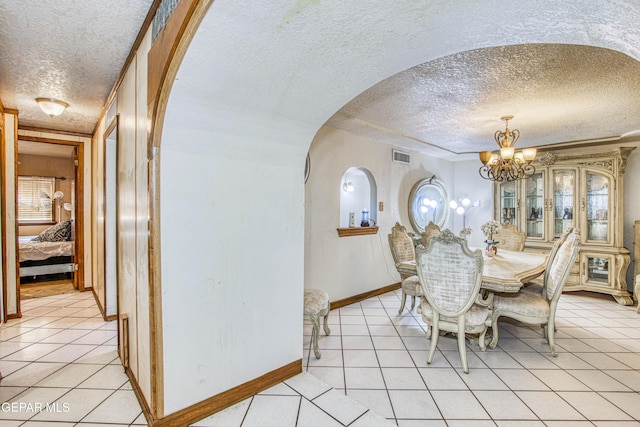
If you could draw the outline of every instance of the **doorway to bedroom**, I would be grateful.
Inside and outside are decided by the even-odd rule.
[[[20,300],[81,291],[82,283],[78,274],[78,261],[82,259],[77,242],[81,240],[78,235],[78,226],[76,221],[78,201],[78,145],[71,143],[56,143],[34,140],[18,140],[16,176],[17,189],[16,198],[16,215],[18,236],[17,261],[18,268],[17,281]]]

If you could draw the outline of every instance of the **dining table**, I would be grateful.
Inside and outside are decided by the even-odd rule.
[[[547,255],[539,252],[528,252],[507,250],[499,248],[494,255],[490,256],[483,249],[483,270],[481,288],[476,303],[486,306],[492,309],[494,293],[517,293],[528,282],[538,277],[544,273],[546,267]],[[417,268],[415,260],[397,264],[398,273],[410,275],[417,275]],[[473,345],[478,346],[478,337],[468,337]],[[486,336],[485,341],[485,346],[492,342],[492,336]]]
[[[504,293],[516,293],[522,288],[524,284],[538,277],[544,272],[546,265],[547,255],[539,252],[512,251],[499,248],[495,255],[489,256],[483,250],[484,258],[481,289],[485,293],[501,292]],[[397,267],[400,274],[417,275],[417,267],[415,261],[398,263]]]

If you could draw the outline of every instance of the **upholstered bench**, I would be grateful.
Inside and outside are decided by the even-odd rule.
[[[319,317],[324,317],[324,330],[327,335],[331,334],[327,322],[328,314],[330,309],[329,296],[326,291],[317,289],[305,289],[304,294],[304,317],[312,322],[313,327],[312,334],[312,341],[315,357],[320,360],[321,355],[318,346],[319,322]]]

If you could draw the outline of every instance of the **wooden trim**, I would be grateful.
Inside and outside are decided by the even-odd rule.
[[[339,237],[344,237],[364,235],[377,234],[379,226],[371,226],[369,227],[357,227],[341,228],[337,228],[337,230]]]
[[[91,290],[97,305],[101,313],[104,320],[106,321],[110,321],[117,320],[117,314],[107,316],[105,310],[100,304],[99,299],[95,292],[93,286],[92,288],[88,288],[88,290]]]
[[[166,81],[168,66],[176,55],[177,47],[183,36],[199,0],[183,0],[179,2],[167,21],[164,28],[158,35],[151,47],[148,54],[147,104],[150,104],[159,94],[163,85]]]
[[[381,295],[398,289],[402,286],[400,282],[377,289],[359,294],[336,301],[330,303],[331,310],[359,302],[375,296]]]
[[[84,245],[85,241],[84,218],[85,220],[84,199],[84,143],[79,143],[76,147],[76,154],[79,166],[75,166],[76,177],[75,196],[76,200],[75,207],[75,213],[76,241],[76,254],[75,261],[78,267],[74,272],[74,277],[77,281],[77,289],[81,292],[85,290],[85,279],[84,275],[85,271],[84,265],[85,251]]]
[[[125,367],[124,369],[127,376],[131,385],[135,395],[141,407],[143,413],[146,419],[149,426],[154,426],[154,419],[151,412],[148,402],[147,402],[139,384],[135,376],[129,367]]]
[[[178,72],[179,66],[198,27],[213,2],[205,0],[182,0],[172,13],[163,30],[158,36],[148,53],[147,90],[147,111],[150,128],[148,135],[149,183],[149,261],[149,296],[151,403],[152,415],[160,419],[164,414],[163,340],[161,267],[160,238],[160,153],[159,149],[165,113],[172,85]]]
[[[22,313],[17,313],[13,314],[7,314],[6,316],[6,320],[18,319],[22,317],[21,314]]]
[[[129,327],[129,319],[127,314],[118,315],[119,321],[119,331],[118,338],[119,346],[119,351],[118,351],[122,365],[126,368],[130,368],[129,347],[130,336]]]
[[[6,240],[6,177],[5,164],[6,160],[5,149],[5,111],[2,103],[0,100],[0,197],[0,228],[2,232],[0,236],[0,242],[2,262],[2,266],[7,265]],[[2,268],[2,294],[3,298],[2,302],[3,306],[3,317],[0,321],[4,321],[8,320],[7,311],[7,273],[6,268]]]
[[[10,108],[4,108],[4,113],[7,114],[11,114],[16,116],[17,117],[19,113],[19,111],[18,109]]]
[[[18,141],[25,141],[45,143],[49,143],[61,145],[65,145],[76,146],[84,143],[84,141],[80,141],[64,140],[52,138],[42,137],[38,137],[26,135],[18,135]],[[83,136],[83,138],[91,139],[91,135],[87,136]]]
[[[78,265],[78,269],[74,271],[74,282],[78,291],[85,291],[84,262],[84,242],[85,238],[84,221],[84,203],[85,199],[84,194],[84,147],[86,141],[61,140],[50,138],[18,135],[18,128],[16,122],[16,136],[15,159],[16,163],[15,170],[15,176],[18,177],[18,169],[17,165],[18,157],[18,141],[27,141],[72,146],[76,148],[76,154],[78,162],[78,166],[74,166],[75,170],[75,219],[74,223],[75,227],[75,244],[76,254],[73,261]],[[20,285],[19,267],[18,246],[18,230],[16,230],[16,284],[18,300],[17,302],[18,312],[20,311],[20,301],[19,297]],[[16,179],[16,209],[17,211],[17,177]],[[19,225],[16,219],[16,229]],[[64,136],[69,134],[62,133]]]
[[[103,266],[104,315],[105,321],[107,318],[106,312],[107,308],[107,217],[106,211],[107,202],[107,137],[115,128],[116,134],[116,142],[114,163],[116,182],[114,183],[116,190],[116,199],[113,208],[113,214],[116,219],[115,226],[115,233],[116,239],[113,243],[115,244],[115,262],[116,270],[112,273],[115,275],[116,287],[118,282],[118,245],[117,241],[118,231],[118,204],[117,189],[118,191],[117,178],[118,164],[119,114],[116,114],[114,118],[102,134],[102,201],[101,211],[97,213],[102,214],[103,220],[102,250]],[[116,289],[116,315],[108,316],[117,319],[119,314],[118,303],[118,289]]]
[[[102,119],[111,105],[114,99],[128,69],[138,52],[137,52],[149,28],[152,24],[153,19],[162,0],[154,0],[150,7],[148,12],[135,40],[115,82],[103,106],[93,131],[92,135],[96,134],[99,128]]]
[[[19,225],[17,220],[18,204],[18,117],[16,114],[14,121],[14,151],[13,155],[14,159],[14,202],[13,206],[14,210],[14,228],[15,226],[14,234],[15,256],[15,269],[16,277],[15,281],[16,289],[16,313],[17,317],[22,317],[21,312],[20,284],[19,259]]]
[[[90,134],[83,133],[77,132],[72,132],[62,131],[54,129],[50,129],[42,128],[27,126],[19,126],[18,128],[19,130],[44,133],[58,134],[68,136],[73,136],[86,138],[90,138],[93,136]]]
[[[287,379],[302,372],[302,360],[300,359],[289,364],[228,390],[164,417],[156,420],[152,423],[153,427],[177,427],[189,425],[208,416],[220,411],[258,393]]]

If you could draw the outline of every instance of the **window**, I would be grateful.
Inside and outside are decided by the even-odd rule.
[[[55,177],[22,176],[18,176],[18,223],[24,223],[53,222],[54,220],[52,207],[53,203],[52,197],[55,189]]]

